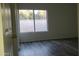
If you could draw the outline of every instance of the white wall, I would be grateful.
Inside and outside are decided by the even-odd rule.
[[[21,34],[20,35],[20,41],[24,42],[29,41],[41,40],[52,39],[67,38],[77,37],[77,5],[75,4],[20,4],[18,5],[19,7],[17,8],[22,9],[33,9],[31,8],[36,9],[46,9],[48,12],[48,32],[33,33],[27,33],[23,34],[25,33]]]

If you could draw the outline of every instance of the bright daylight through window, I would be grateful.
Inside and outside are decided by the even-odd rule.
[[[47,32],[48,31],[47,24],[47,11],[45,10],[19,10],[19,16],[20,28],[20,32]]]

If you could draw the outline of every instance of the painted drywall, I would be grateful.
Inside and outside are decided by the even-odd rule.
[[[18,8],[21,9],[46,9],[48,13],[48,32],[41,32],[27,33],[20,33],[20,41],[22,42],[31,41],[44,40],[53,39],[68,38],[77,37],[77,5],[75,4],[18,4]]]
[[[2,23],[2,19],[1,8],[1,3],[0,6],[0,56],[3,56],[4,54],[4,47],[3,36],[3,32]]]

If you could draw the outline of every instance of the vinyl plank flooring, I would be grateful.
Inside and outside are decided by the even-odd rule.
[[[69,39],[71,40],[65,39],[61,39],[59,40],[50,40],[42,41],[30,42],[20,43],[20,48],[19,53],[18,51],[19,56],[77,56],[78,54],[78,39]]]

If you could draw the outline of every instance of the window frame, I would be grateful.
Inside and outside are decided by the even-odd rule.
[[[19,33],[44,33],[45,32],[45,33],[49,31],[48,26],[48,11],[45,9],[18,9],[18,13],[17,11],[18,15],[18,22],[17,20],[18,25],[17,26],[19,29],[18,28]],[[19,10],[33,10],[33,15],[34,27],[34,32],[20,32],[20,26],[19,15]],[[34,10],[45,10],[46,12],[46,18],[47,26],[46,24],[47,28],[47,31],[37,31],[36,31],[35,27],[36,29],[35,24],[35,17]]]

